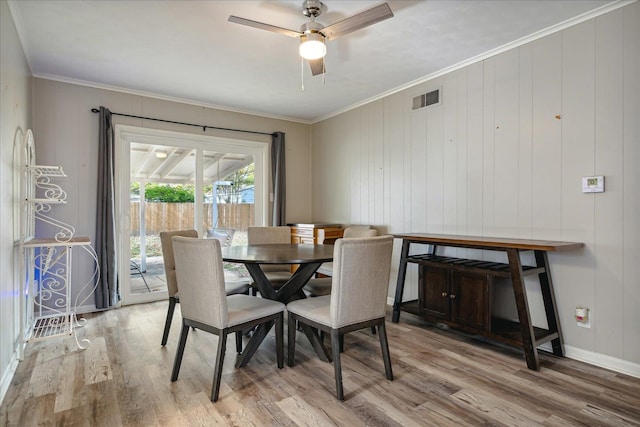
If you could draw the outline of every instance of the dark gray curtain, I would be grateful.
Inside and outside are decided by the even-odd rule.
[[[120,298],[117,271],[115,230],[115,211],[114,202],[115,198],[114,175],[114,130],[112,124],[112,113],[107,109],[100,106],[99,121],[99,148],[98,171],[97,206],[97,218],[95,244],[100,270],[100,274],[95,293],[96,308],[103,309],[114,307]]]
[[[285,212],[286,197],[285,154],[285,134],[281,132],[275,132],[272,136],[271,160],[273,191],[274,197],[273,201],[272,224],[274,226],[286,225]]]

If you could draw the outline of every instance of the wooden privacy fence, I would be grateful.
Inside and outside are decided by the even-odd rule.
[[[194,228],[194,203],[168,203],[146,202],[145,207],[145,216],[146,234],[158,234],[160,231],[186,229]],[[218,214],[217,223],[213,216],[212,203],[205,203],[203,207],[203,216],[206,229],[215,228],[229,228],[241,231],[245,231],[254,222],[254,204],[218,204]],[[131,235],[140,235],[140,202],[132,201],[130,205]]]

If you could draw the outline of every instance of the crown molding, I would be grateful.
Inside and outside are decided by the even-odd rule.
[[[35,73],[32,77],[48,80],[111,91],[132,95],[180,103],[224,111],[255,116],[259,117],[286,121],[310,125],[312,122],[296,118],[283,116],[270,115],[254,111],[238,109],[226,106],[198,101],[190,99],[169,96],[156,93],[126,88],[117,86],[98,83],[48,74]]]

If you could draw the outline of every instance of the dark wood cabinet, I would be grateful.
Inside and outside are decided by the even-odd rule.
[[[453,325],[470,331],[489,332],[491,328],[491,287],[492,279],[491,275],[462,272],[438,267],[428,267],[421,264],[419,272],[419,310],[421,314],[435,321],[444,321]]]
[[[491,290],[492,276],[488,275],[464,273],[455,271],[451,271],[451,290],[449,295],[449,299],[451,303],[451,321],[458,325],[478,330],[487,332],[491,330]]]
[[[422,265],[419,271],[419,312],[424,315],[433,317],[437,319],[450,320],[450,302],[448,296],[450,288],[449,270],[444,268],[427,268]]]

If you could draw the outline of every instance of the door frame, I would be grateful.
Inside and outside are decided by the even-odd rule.
[[[220,151],[230,153],[249,154],[254,156],[254,174],[257,183],[259,176],[261,182],[255,186],[255,226],[268,224],[270,152],[271,143],[218,137],[124,125],[115,125],[115,133],[114,137],[116,162],[115,181],[116,238],[118,273],[122,305],[127,305],[168,299],[167,291],[142,294],[131,294],[129,269],[130,249],[129,241],[130,231],[130,146],[132,142],[147,144],[174,146],[196,149],[196,194],[202,194],[202,172],[203,165],[202,156],[204,151]],[[194,223],[199,235],[203,235],[201,218],[197,214]],[[195,204],[202,203],[202,197],[196,197]],[[195,212],[203,212],[196,205]]]

